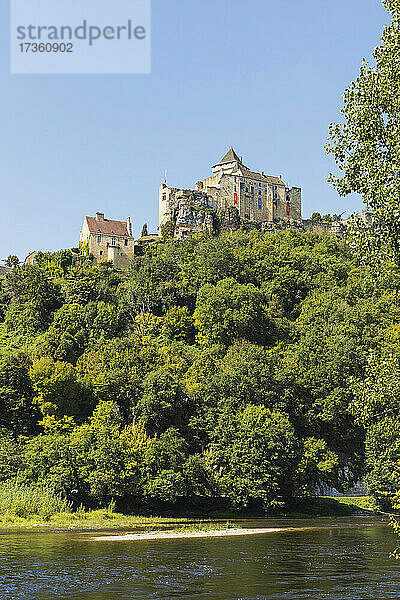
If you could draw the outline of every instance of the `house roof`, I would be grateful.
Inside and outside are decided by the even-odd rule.
[[[120,236],[132,237],[128,230],[127,221],[121,221],[106,219],[99,221],[94,217],[85,216],[85,217],[90,233],[101,234],[115,235]]]

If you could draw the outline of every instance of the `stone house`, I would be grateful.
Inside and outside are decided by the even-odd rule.
[[[93,255],[95,264],[105,261],[111,261],[116,269],[126,269],[134,255],[134,238],[132,234],[132,224],[129,217],[124,221],[113,220],[105,218],[104,213],[97,212],[95,217],[85,216],[80,237],[80,247],[86,250]]]
[[[35,264],[35,260],[37,253],[37,251],[31,251],[26,257],[24,261],[24,264],[27,265],[33,265]]]

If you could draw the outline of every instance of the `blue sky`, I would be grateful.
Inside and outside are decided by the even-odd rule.
[[[0,6],[1,51],[0,56],[0,182],[1,216],[0,259],[15,253],[22,259],[31,250],[54,250],[77,245],[83,216],[100,210],[112,218],[132,217],[136,236],[147,221],[150,231],[156,231],[158,215],[158,186],[168,168],[168,184],[178,187],[192,187],[194,182],[209,175],[211,165],[216,163],[232,144],[250,168],[281,176],[289,184],[303,187],[303,216],[308,217],[313,211],[334,212],[360,210],[359,198],[340,198],[325,180],[334,166],[323,150],[330,122],[340,118],[341,95],[349,82],[357,76],[362,57],[369,58],[389,17],[378,0],[249,0],[245,3],[238,0],[152,0],[152,75],[9,75],[9,1],[3,0]]]

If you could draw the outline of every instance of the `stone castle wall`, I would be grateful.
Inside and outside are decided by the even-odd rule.
[[[233,232],[238,230],[242,227],[253,228],[272,233],[290,229],[303,233],[308,232],[323,234],[331,232],[342,233],[342,229],[336,224],[301,219],[301,188],[293,188],[286,192],[286,196],[279,196],[275,198],[275,206],[280,207],[281,218],[258,220],[243,218],[242,213],[247,217],[248,204],[242,205],[242,211],[239,210],[239,206],[230,206],[226,203],[216,201],[215,196],[210,195],[198,187],[197,191],[189,190],[181,190],[169,188],[165,200],[165,216],[164,223],[171,222],[174,229],[174,234],[177,239],[182,239],[197,233],[214,233]],[[230,192],[232,183],[226,178],[226,187],[222,186],[218,193]],[[273,211],[266,209],[265,214],[269,217]],[[290,209],[289,216],[287,212],[288,202]],[[271,196],[271,207],[273,201]]]

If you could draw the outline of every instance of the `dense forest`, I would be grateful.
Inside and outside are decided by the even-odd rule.
[[[269,234],[254,230],[214,236],[198,236],[182,241],[165,238],[143,247],[125,273],[116,272],[108,262],[96,266],[74,252],[38,253],[35,265],[19,267],[10,256],[11,271],[0,282],[0,489],[34,490],[37,496],[54,496],[68,505],[98,507],[114,501],[126,511],[161,503],[191,502],[200,497],[212,505],[222,501],[237,509],[271,510],[331,487],[344,491],[363,480],[381,507],[400,507],[400,64],[400,0],[382,0],[392,18],[373,54],[374,64],[362,63],[359,76],[343,93],[342,123],[331,124],[326,151],[334,157],[339,173],[328,179],[342,197],[356,191],[373,215],[372,227],[354,218],[344,238],[291,231]]]
[[[0,315],[0,481],[51,489],[77,505],[102,506],[114,499],[124,508],[193,498],[224,499],[234,508],[274,509],[289,500],[314,494],[317,488],[332,487],[345,491],[364,477],[372,494],[385,506],[397,488],[396,467],[400,449],[400,425],[397,418],[400,399],[400,269],[389,260],[377,271],[353,254],[345,239],[286,231],[275,235],[241,231],[216,237],[198,236],[183,241],[165,240],[148,245],[125,273],[116,272],[108,262],[97,266],[75,259],[71,252],[39,253],[34,266],[16,267],[1,280]]]

